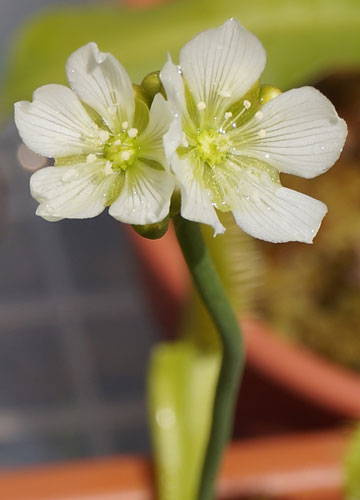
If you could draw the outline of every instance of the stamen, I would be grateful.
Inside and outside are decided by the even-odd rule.
[[[251,106],[251,102],[247,100],[244,100],[243,102],[243,106],[247,109],[249,109]]]
[[[261,120],[263,117],[263,113],[260,111],[259,111],[255,113],[255,118],[259,120]]]
[[[129,129],[128,134],[129,137],[134,138],[138,135],[138,129],[134,128],[130,128],[132,129]]]
[[[128,122],[126,121],[125,120],[122,124],[122,129],[125,130],[128,128]]]
[[[105,176],[108,176],[112,174],[113,173],[112,164],[110,161],[107,161],[105,165],[104,170]]]
[[[122,140],[118,139],[114,141],[113,144],[114,145],[116,146],[121,145],[121,141]]]
[[[205,109],[206,107],[206,103],[204,101],[200,101],[197,105],[197,108],[201,111]]]
[[[266,135],[266,131],[263,129],[261,129],[258,133],[258,137],[260,138],[264,138]]]
[[[96,155],[92,153],[88,155],[86,159],[86,163],[91,163],[95,162],[97,157],[96,156]]]
[[[234,128],[237,126],[236,121],[237,120],[246,112],[246,107],[244,106],[235,116],[234,118],[233,115],[231,112],[226,112],[224,116],[225,118],[224,124],[223,122],[222,126],[223,128],[225,124],[228,119],[229,118],[233,117],[231,126]],[[230,117],[229,114],[229,113],[230,113]]]
[[[110,136],[109,132],[105,130],[100,130],[99,135],[101,141],[103,142],[107,142]]]

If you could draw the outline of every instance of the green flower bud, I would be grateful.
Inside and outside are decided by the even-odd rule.
[[[282,93],[281,90],[276,87],[272,85],[266,84],[262,85],[261,84],[260,93],[260,101],[262,105],[263,105],[276,97]]]
[[[159,91],[166,99],[166,94],[159,75],[161,73],[158,71],[154,71],[145,76],[141,83],[141,87],[149,103],[151,104],[155,96]]]

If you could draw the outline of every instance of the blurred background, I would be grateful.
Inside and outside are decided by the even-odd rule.
[[[37,205],[29,194],[29,178],[33,170],[46,164],[46,160],[31,154],[22,146],[10,113],[4,113],[0,137],[0,188],[1,192],[0,281],[0,466],[4,467],[79,457],[111,454],[115,452],[146,452],[149,448],[144,398],[146,365],[149,351],[158,334],[143,294],[138,266],[123,226],[107,215],[79,223],[75,221],[63,221],[59,224],[49,224],[33,215]],[[54,5],[79,5],[89,3],[85,1],[18,0],[0,2],[0,64],[3,69],[16,30],[29,16],[33,16]]]
[[[148,453],[150,448],[146,420],[145,387],[146,367],[151,347],[164,336],[163,325],[150,307],[138,258],[124,227],[106,214],[92,220],[49,223],[34,216],[36,202],[31,199],[28,186],[31,173],[48,162],[22,147],[11,117],[13,101],[28,99],[37,87],[46,83],[66,83],[64,67],[67,56],[82,44],[94,39],[102,50],[115,53],[137,83],[147,72],[161,68],[167,47],[176,59],[178,50],[191,36],[232,16],[258,35],[268,52],[268,65],[262,81],[285,89],[306,84],[315,85],[332,100],[349,125],[349,138],[342,160],[327,175],[311,181],[284,178],[285,184],[327,202],[330,212],[314,245],[290,244],[276,246],[253,241],[231,227],[222,249],[215,249],[236,308],[245,316],[256,315],[269,323],[279,336],[308,348],[332,362],[355,372],[360,370],[360,137],[360,6],[356,0],[241,1],[163,1],[152,7],[143,1],[131,2],[32,0],[3,0],[0,4],[0,75],[1,81],[0,190],[0,467],[126,452]],[[277,385],[249,367],[245,375],[236,435],[244,437],[336,426],[345,418]],[[190,305],[186,320],[201,324],[198,302]]]

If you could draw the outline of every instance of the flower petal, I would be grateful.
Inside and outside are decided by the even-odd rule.
[[[47,220],[52,221],[68,218],[72,219],[77,218],[81,219],[93,217],[101,213],[107,204],[107,200],[114,182],[113,175],[107,176],[103,173],[104,171],[105,162],[98,161],[90,165],[86,164],[80,164],[71,166],[51,167],[44,168],[39,170],[32,175],[30,183],[31,191],[32,195],[40,204],[36,212],[36,214]]]
[[[181,143],[183,134],[181,123],[181,121],[177,116],[171,123],[168,130],[164,136],[163,139],[165,153],[167,158],[171,159],[176,152],[177,149]]]
[[[347,127],[345,121],[339,118],[334,107],[328,99],[317,90],[311,87],[305,87],[285,92],[263,106],[260,111],[247,123],[236,131],[240,142],[237,146],[240,153],[263,160],[280,171],[307,178],[311,178],[321,174],[330,168],[339,157],[347,135]]]
[[[267,172],[263,172],[259,175],[248,173],[243,181],[241,188],[242,197],[238,199],[237,205],[232,211],[237,224],[247,233],[257,238],[275,243],[291,241],[297,241],[311,243],[317,233],[323,218],[327,211],[327,207],[322,202],[301,193],[282,187],[278,182],[273,182]]]
[[[134,112],[134,95],[130,78],[121,64],[112,54],[99,51],[98,47],[94,42],[90,42],[73,53],[67,60],[66,69],[69,82],[74,91],[78,94],[81,99],[98,113],[113,132],[116,133],[120,131],[122,122],[127,121],[132,124]]]
[[[227,106],[237,101],[246,94],[259,78],[265,66],[266,58],[265,50],[259,40],[251,33],[246,30],[234,19],[230,19],[220,27],[202,32],[183,47],[180,53],[180,65],[187,83],[197,104],[203,102],[214,111],[221,104],[225,101]]]
[[[125,181],[119,197],[115,201],[110,207],[109,214],[119,221],[131,224],[139,225],[150,224],[162,221],[169,214],[170,201],[174,186],[174,177],[163,170],[158,170],[150,167],[139,161],[137,161],[134,165],[125,172]]]
[[[191,165],[188,160],[179,159],[176,153],[172,159],[171,167],[180,183],[181,191],[181,215],[186,219],[207,224],[213,227],[214,231],[214,236],[225,231],[225,229],[219,220],[211,201],[210,195],[206,189],[198,182],[193,173],[194,165]]]
[[[182,77],[178,67],[173,63],[171,59],[170,54],[168,54],[168,59],[164,66],[160,72],[160,78],[163,85],[165,89],[167,99],[170,104],[172,112],[175,114],[186,111],[186,103],[185,98],[184,85]]]
[[[159,92],[155,97],[151,106],[149,123],[144,131],[139,137],[138,143],[140,148],[140,156],[146,163],[146,159],[150,159],[160,163],[161,165],[165,167],[167,163],[164,150],[163,137],[169,127],[172,117],[170,110],[169,104]]]
[[[32,150],[41,155],[49,157],[61,157],[79,154],[85,154],[98,151],[101,146],[98,127],[91,119],[74,92],[66,86],[51,84],[38,88],[33,95],[33,102],[23,101],[15,103],[15,122],[24,143]]]

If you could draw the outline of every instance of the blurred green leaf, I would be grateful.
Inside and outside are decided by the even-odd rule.
[[[80,46],[92,40],[98,43],[101,50],[113,52],[129,72],[133,80],[139,82],[146,73],[163,67],[167,48],[176,57],[181,46],[199,31],[219,24],[231,16],[237,17],[239,21],[261,39],[268,53],[268,65],[262,80],[274,84],[284,89],[310,80],[316,75],[334,67],[358,65],[360,61],[360,2],[353,0],[261,0],[254,2],[243,0],[224,0],[220,3],[214,0],[182,0],[145,11],[133,10],[123,7],[70,7],[53,10],[34,18],[19,30],[9,53],[1,109],[8,111],[14,101],[30,98],[34,88],[47,83],[66,83],[64,67],[67,57]]]
[[[352,435],[346,459],[345,470],[345,482],[346,500],[360,500],[360,424],[358,424],[357,428]]]
[[[206,443],[210,427],[215,384],[217,379],[220,359],[220,353],[215,350],[205,350],[190,339],[171,343],[164,343],[155,348],[151,360],[148,381],[149,409],[155,459],[157,468],[157,485],[158,489],[156,499],[161,500],[196,500]]]

